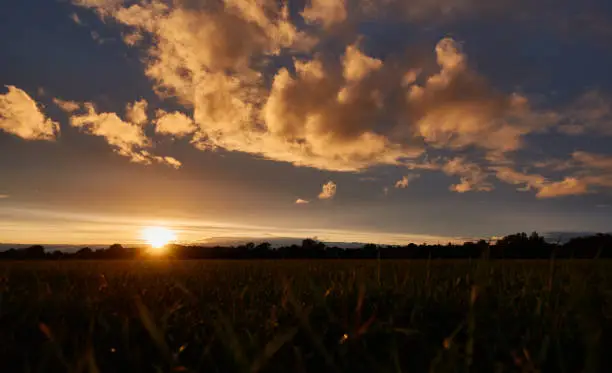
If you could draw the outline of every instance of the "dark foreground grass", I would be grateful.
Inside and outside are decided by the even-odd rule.
[[[612,263],[597,261],[522,262],[438,261],[173,261],[154,260],[122,262],[0,262],[0,372],[428,372],[612,372],[612,352],[610,340],[612,329]]]

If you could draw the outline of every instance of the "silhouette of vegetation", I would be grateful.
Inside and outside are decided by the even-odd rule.
[[[237,372],[439,372],[538,372],[595,373],[612,371],[612,356],[606,352],[612,341],[610,262],[598,260],[548,261],[522,260],[434,260],[420,261],[384,260],[149,260],[0,261],[0,372]],[[262,255],[274,251],[267,245],[246,245],[236,252]],[[328,250],[312,239],[293,249],[310,249],[309,255],[320,255]],[[378,248],[371,245],[365,250],[349,250],[350,255],[372,255]],[[115,246],[98,254],[124,252],[123,248]],[[521,244],[526,238],[520,235],[505,243]],[[475,253],[479,243],[468,245],[465,253]],[[40,256],[40,247],[27,252]],[[79,255],[97,252],[84,249]],[[426,250],[417,254],[430,256]]]
[[[219,246],[211,247],[173,244],[167,246],[167,256],[177,259],[474,259],[478,258],[499,259],[581,259],[612,258],[612,234],[598,234],[590,236],[573,238],[564,244],[547,242],[544,237],[535,232],[529,235],[523,232],[506,236],[492,243],[482,240],[475,242],[466,242],[462,244],[431,245],[425,244],[417,245],[413,243],[403,246],[397,246],[366,244],[360,248],[344,248],[336,246],[327,246],[322,242],[312,239],[304,239],[300,245],[273,247],[268,241],[258,244],[252,243],[236,246]],[[114,244],[107,248],[95,250],[85,247],[74,253],[55,251],[51,253],[45,251],[43,246],[37,245],[22,249],[10,249],[0,253],[0,259],[18,260],[65,259],[134,259],[146,256],[146,248],[126,248],[119,244]]]

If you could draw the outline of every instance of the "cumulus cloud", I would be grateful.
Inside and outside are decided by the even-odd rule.
[[[156,114],[157,118],[155,122],[157,127],[155,129],[157,133],[171,135],[177,137],[183,137],[192,133],[197,129],[192,119],[180,112],[176,112],[168,113],[160,109]]]
[[[436,147],[446,147],[457,149],[473,146],[496,151],[512,151],[521,147],[522,136],[534,130],[534,122],[524,120],[531,115],[527,99],[517,94],[506,95],[492,89],[488,82],[469,68],[466,55],[462,53],[460,45],[450,38],[445,38],[437,44],[435,50],[440,71],[426,79],[423,85],[414,84],[409,86],[407,102],[411,117],[415,120],[419,133],[430,144]]]
[[[449,190],[460,193],[464,193],[470,191],[489,191],[493,190],[493,185],[489,182],[487,173],[477,164],[469,161],[462,157],[456,157],[449,160],[441,167],[443,172],[448,175],[460,177],[460,183],[449,186]]]
[[[37,103],[24,91],[14,86],[6,86],[8,92],[4,94],[0,94],[0,130],[17,136],[27,140],[53,140],[59,132],[59,123],[47,118]]]
[[[132,103],[127,104],[126,109],[126,119],[135,124],[142,125],[146,123],[148,119],[147,113],[146,112],[148,105],[147,101],[143,99]]]
[[[408,187],[411,182],[418,178],[419,178],[420,175],[416,174],[412,174],[404,176],[399,180],[395,183],[395,188],[399,188],[403,189]]]
[[[329,199],[333,198],[336,194],[337,188],[336,184],[332,181],[329,181],[323,185],[321,193],[318,196],[319,199]]]
[[[487,79],[474,69],[460,43],[451,38],[444,38],[430,48],[436,65],[429,66],[391,54],[382,58],[369,54],[357,34],[345,38],[345,32],[353,32],[351,17],[363,17],[368,7],[376,8],[374,14],[393,12],[413,20],[451,18],[496,9],[498,5],[475,0],[452,2],[445,0],[403,2],[395,0],[383,0],[384,6],[370,0],[360,0],[348,6],[346,0],[310,0],[298,11],[274,0],[220,0],[216,2],[174,1],[72,0],[76,4],[94,11],[109,24],[119,24],[126,45],[142,50],[144,71],[161,99],[169,98],[184,107],[172,112],[157,110],[153,123],[157,134],[185,138],[200,150],[222,149],[247,153],[273,160],[332,171],[357,171],[380,165],[401,165],[410,170],[441,171],[460,180],[449,188],[457,193],[493,190],[490,176],[523,189],[536,191],[541,198],[586,192],[586,187],[607,185],[609,178],[586,171],[554,182],[540,175],[519,172],[514,169],[512,153],[524,147],[524,136],[556,126],[560,131],[579,133],[596,121],[598,130],[603,133],[610,116],[609,102],[601,94],[588,94],[563,113],[534,110],[529,100],[521,94],[496,90]],[[89,113],[90,120],[75,125],[106,138],[116,151],[136,161],[153,162],[156,156],[141,153],[151,144],[138,124],[148,123],[146,100],[126,106],[125,120],[112,113]],[[558,164],[558,171],[570,169],[581,162],[577,154],[567,165]],[[327,50],[323,42],[342,34],[334,43],[345,47]],[[319,198],[331,198],[335,193],[335,184],[331,183],[326,193],[325,185]],[[475,163],[462,154],[484,154],[484,162]],[[446,156],[432,159],[422,158],[426,150]],[[396,186],[408,185],[411,179],[401,179]],[[117,134],[117,128],[125,128],[125,133]],[[541,169],[553,166],[540,163]],[[503,0],[504,7],[512,2]]]
[[[442,39],[434,49],[440,71],[430,76],[420,76],[424,70],[419,66],[388,64],[364,53],[357,43],[347,45],[341,56],[307,54],[318,43],[317,34],[309,29],[298,30],[285,7],[274,1],[222,0],[223,6],[216,7],[179,1],[171,3],[155,0],[129,6],[120,1],[75,0],[77,4],[93,9],[104,18],[111,18],[126,28],[125,35],[131,35],[127,44],[142,47],[145,53],[145,73],[154,83],[156,91],[163,97],[172,96],[194,112],[193,144],[202,150],[220,148],[259,155],[270,159],[329,170],[354,171],[381,164],[404,164],[423,153],[425,144],[456,149],[472,146],[503,151],[515,150],[521,146],[523,136],[533,130],[533,125],[524,120],[530,113],[527,99],[515,94],[506,95],[491,88],[487,81],[472,70],[458,43],[449,38]],[[306,21],[324,27],[343,22],[348,17],[344,0],[312,0],[301,12]],[[263,68],[270,57],[282,54],[297,56],[274,72]],[[138,34],[152,43],[139,43],[133,34]]]
[[[299,204],[298,205],[302,204],[306,204],[310,203],[310,201],[299,198],[295,201],[295,204]]]

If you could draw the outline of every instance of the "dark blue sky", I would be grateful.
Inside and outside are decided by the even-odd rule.
[[[494,236],[519,231],[609,231],[612,220],[612,47],[612,6],[606,1],[569,2],[485,1],[389,1],[384,7],[368,8],[362,1],[323,0],[293,5],[286,14],[274,0],[259,7],[236,1],[7,0],[0,15],[0,155],[0,242],[96,243],[139,241],[139,229],[148,225],[163,225],[176,230],[180,240],[196,241],[219,237],[315,237],[335,241],[400,242]],[[125,106],[146,102],[141,122]],[[335,193],[322,193],[322,186],[332,181]]]

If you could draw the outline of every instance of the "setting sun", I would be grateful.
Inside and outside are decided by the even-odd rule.
[[[149,227],[142,228],[142,238],[154,249],[160,249],[172,241],[176,240],[176,236],[175,232],[167,228],[156,226]]]

